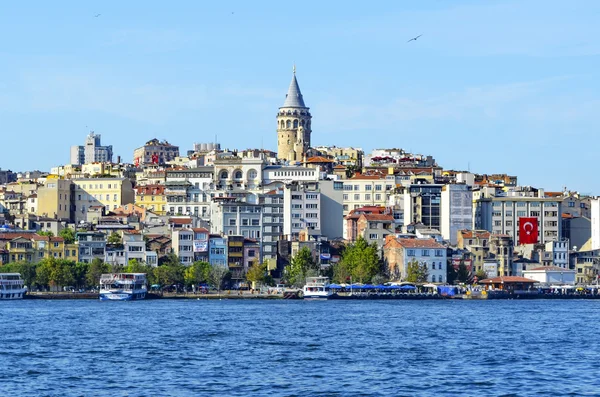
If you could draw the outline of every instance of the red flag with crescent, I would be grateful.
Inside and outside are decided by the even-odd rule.
[[[538,241],[538,219],[535,217],[519,217],[519,244],[536,244]]]

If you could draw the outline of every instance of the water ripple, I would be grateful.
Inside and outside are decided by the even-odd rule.
[[[485,302],[421,301],[363,301],[315,302],[293,301],[156,301],[112,303],[92,301],[24,301],[2,302],[0,314],[3,324],[0,340],[0,355],[3,364],[0,373],[0,395],[72,396],[186,396],[190,395],[227,396],[267,395],[276,396],[421,396],[490,395],[498,396],[551,395],[593,396],[600,390],[596,360],[600,345],[595,326],[599,301],[489,301]]]

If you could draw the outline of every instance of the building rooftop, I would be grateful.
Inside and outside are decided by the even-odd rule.
[[[501,276],[493,278],[486,279],[479,281],[479,283],[486,284],[498,284],[502,283],[506,284],[513,283],[527,283],[534,284],[538,281],[527,278],[515,276]]]

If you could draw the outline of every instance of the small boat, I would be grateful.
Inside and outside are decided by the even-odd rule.
[[[326,300],[331,298],[334,294],[330,288],[329,277],[309,277],[306,279],[306,283],[303,289],[303,295],[304,299],[309,300]]]
[[[22,299],[26,293],[28,289],[24,286],[24,282],[21,277],[20,273],[0,273],[0,300],[9,300]]]
[[[132,300],[140,300],[146,298],[147,290],[147,281],[145,273],[112,273],[108,274],[101,274],[100,283],[99,300],[115,300],[119,301]]]

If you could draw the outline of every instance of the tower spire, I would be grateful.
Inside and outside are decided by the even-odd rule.
[[[296,72],[296,66],[294,61],[293,68],[293,73],[295,76]]]

